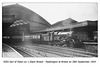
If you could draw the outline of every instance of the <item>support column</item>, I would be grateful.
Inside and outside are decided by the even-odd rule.
[[[24,41],[24,33],[23,31],[22,41]]]
[[[52,47],[54,43],[54,32],[51,32],[50,35],[50,40]]]

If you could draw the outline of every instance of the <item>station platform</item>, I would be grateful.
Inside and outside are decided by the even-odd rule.
[[[6,44],[1,44],[3,45],[2,48],[2,57],[7,58],[19,58],[24,57],[14,49],[8,45]]]

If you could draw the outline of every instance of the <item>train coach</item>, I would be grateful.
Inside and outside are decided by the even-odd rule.
[[[25,35],[24,37],[24,41],[28,39],[31,39],[32,42],[38,44],[48,44],[54,46],[58,46],[67,47],[83,47],[83,42],[76,37],[72,36],[72,32],[69,36],[69,34],[62,34],[58,35],[60,34],[54,34],[52,35],[49,33],[45,34],[39,34]],[[80,45],[81,45],[82,46],[80,46]]]

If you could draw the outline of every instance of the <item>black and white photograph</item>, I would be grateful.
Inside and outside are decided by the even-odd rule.
[[[43,2],[45,3],[39,2],[27,2],[29,3],[22,2],[12,3],[8,2],[4,2],[3,4],[2,2],[2,58],[42,58],[46,57],[51,58],[61,58],[74,58],[78,57],[87,58],[94,58],[92,57],[98,58],[98,3],[96,2],[53,2],[49,3]]]

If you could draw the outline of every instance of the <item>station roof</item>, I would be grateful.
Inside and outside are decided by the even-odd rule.
[[[28,22],[30,25],[30,30],[32,33],[37,32],[44,32],[57,31],[67,29],[72,29],[80,27],[89,26],[97,26],[97,21],[85,21],[79,22],[71,18],[68,18],[68,19],[57,22],[56,23],[52,25],[49,23],[42,17],[33,11],[29,9],[18,4],[12,4],[14,5],[3,6],[2,9],[2,14],[5,18],[6,17],[5,19],[2,19],[5,21],[7,17],[8,15],[8,20],[12,20],[13,22],[12,17],[14,17],[14,21],[16,22],[17,21],[23,20],[24,22]],[[22,24],[24,23],[20,23],[18,24],[17,22],[17,25]],[[10,19],[9,17],[10,15]]]
[[[59,27],[68,26],[69,25],[79,23],[77,21],[71,18],[67,18],[67,19],[59,21],[52,25],[51,27]]]
[[[41,29],[44,29],[50,27],[51,26],[50,23],[45,20],[43,17],[41,17],[41,16],[34,12],[35,12],[23,6],[19,5],[19,4],[7,5],[7,6],[4,6],[2,7],[2,17],[3,17],[3,23],[5,23],[6,22],[6,23],[12,23],[12,21],[11,20],[13,20],[11,19],[11,16],[14,16],[14,21],[17,21],[17,20],[24,20],[24,21],[27,21],[30,22],[30,30],[41,30]],[[7,16],[9,16],[8,18]],[[9,22],[7,22],[8,20]],[[10,18],[9,17],[10,17]],[[7,21],[6,21],[7,20]]]

